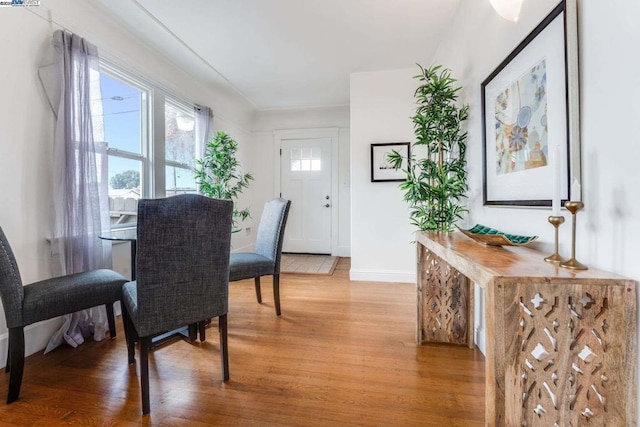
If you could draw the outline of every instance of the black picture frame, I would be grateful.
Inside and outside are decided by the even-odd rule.
[[[406,180],[406,174],[402,171],[407,169],[407,162],[410,156],[410,142],[394,142],[392,143],[377,143],[371,144],[371,182],[401,182]],[[387,160],[387,155],[395,150],[401,153],[404,159],[403,163],[400,169],[394,169]]]
[[[577,23],[576,0],[567,0],[559,3],[544,19],[481,84],[483,145],[482,149],[483,171],[483,205],[544,207],[551,206],[553,197],[559,195],[562,204],[571,197],[570,191],[572,182],[580,179],[579,105],[577,57]]]

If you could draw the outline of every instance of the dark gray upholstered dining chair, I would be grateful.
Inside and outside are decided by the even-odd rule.
[[[284,233],[291,201],[280,198],[276,198],[266,202],[261,218],[257,234],[255,252],[242,252],[232,253],[230,257],[230,281],[254,278],[256,295],[258,303],[262,302],[260,283],[260,277],[264,275],[273,275],[274,304],[277,316],[281,315],[279,288],[280,265]]]
[[[227,327],[229,260],[233,202],[226,200],[220,200],[192,194],[152,200],[142,199],[138,203],[137,235],[136,280],[123,285],[123,304],[128,314],[127,340],[129,363],[135,363],[134,347],[136,336],[140,344],[140,376],[143,414],[150,413],[148,353],[154,336],[188,325],[195,324],[215,317],[219,318],[221,360],[223,381],[229,380],[227,341]]]
[[[9,334],[7,363],[5,371],[10,373],[7,404],[18,399],[23,375],[25,350],[24,327],[39,321],[45,320],[104,304],[106,308],[111,338],[116,336],[113,303],[121,299],[123,284],[128,280],[118,273],[107,269],[102,269],[62,276],[44,280],[23,286],[15,257],[4,233],[0,227],[0,295],[2,299]]]

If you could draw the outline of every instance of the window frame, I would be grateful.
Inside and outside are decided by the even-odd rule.
[[[169,166],[189,170],[193,170],[193,165],[166,159],[165,147],[165,102],[173,107],[193,115],[195,121],[195,103],[185,100],[162,87],[145,79],[134,72],[101,57],[99,72],[130,86],[142,92],[141,109],[141,136],[141,153],[136,153],[107,146],[107,160],[112,156],[141,162],[141,175],[140,198],[166,198],[165,168]],[[137,222],[110,225],[111,229],[135,227]],[[194,158],[201,158],[200,144],[194,136],[195,148]]]

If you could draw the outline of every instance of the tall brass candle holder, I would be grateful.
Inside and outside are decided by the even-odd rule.
[[[558,242],[559,238],[558,239],[559,233],[559,226],[565,222],[565,218],[562,216],[548,216],[548,222],[554,226],[555,232],[555,250],[553,254],[544,258],[545,261],[550,262],[556,263],[560,263],[566,260],[559,255],[559,246]]]
[[[565,204],[565,208],[572,213],[572,242],[571,259],[565,262],[560,263],[560,266],[564,268],[579,270],[587,270],[588,267],[576,260],[575,256],[576,236],[576,216],[577,212],[583,208],[584,204],[580,201],[567,201]]]

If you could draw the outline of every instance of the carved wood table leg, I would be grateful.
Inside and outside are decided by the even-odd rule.
[[[419,265],[418,302],[419,324],[418,337],[418,343],[430,342],[451,343],[473,347],[472,314],[469,279],[422,245],[418,245]]]
[[[635,351],[633,340],[627,340],[624,332],[635,328],[635,286],[631,283],[624,286],[601,283],[536,283],[517,281],[505,282],[497,294],[503,301],[504,335],[497,338],[497,352],[505,352],[497,369],[505,374],[503,378],[497,378],[497,387],[504,391],[504,402],[496,402],[496,406],[504,408],[504,425],[596,425],[600,426],[627,425],[634,413],[635,396],[627,396],[629,379],[635,377]]]

